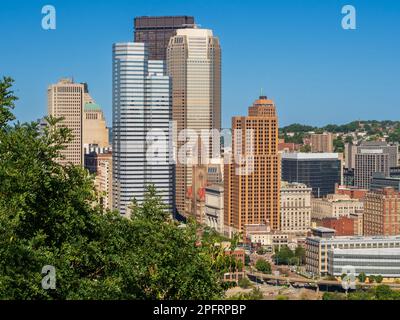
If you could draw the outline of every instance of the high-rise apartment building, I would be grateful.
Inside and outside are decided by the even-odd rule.
[[[312,188],[313,197],[322,197],[335,192],[335,185],[341,183],[341,161],[339,158],[337,153],[282,153],[282,180],[290,182],[296,182],[303,183]]]
[[[176,31],[176,35],[171,38],[167,50],[167,59],[168,73],[172,78],[172,109],[174,124],[174,148],[178,153],[177,163],[175,168],[176,176],[175,186],[176,206],[179,213],[185,215],[185,196],[192,183],[192,169],[200,154],[195,149],[205,151],[212,159],[212,151],[220,151],[220,139],[212,139],[213,134],[208,141],[202,141],[202,147],[190,149],[180,158],[179,153],[183,150],[182,146],[186,144],[188,140],[193,138],[197,140],[203,130],[221,129],[221,51],[218,38],[214,37],[211,30],[193,28],[195,29],[180,29]],[[183,133],[184,129],[193,131]],[[203,166],[209,164],[202,161]],[[208,145],[208,151],[204,145]]]
[[[134,26],[135,30],[134,35],[134,41],[137,42],[146,43],[148,47],[149,60],[166,60],[166,51],[170,38],[175,35],[177,29],[193,28],[195,24],[194,18],[190,16],[159,16],[153,17],[143,16],[134,18]]]
[[[368,192],[365,198],[363,222],[364,235],[374,236],[377,235],[400,235],[400,193],[391,187],[379,190]]]
[[[118,209],[121,214],[127,214],[127,208],[135,197],[139,204],[143,199],[148,185],[154,185],[158,193],[162,198],[169,209],[173,210],[173,167],[170,163],[170,123],[172,119],[171,108],[171,97],[170,78],[165,75],[165,65],[163,61],[149,60],[147,48],[144,43],[118,43],[113,45],[113,162],[113,208]]]
[[[320,134],[311,134],[311,151],[315,153],[322,152],[327,153],[331,153],[334,151],[333,148],[333,143],[334,135],[331,133],[324,133]]]
[[[99,201],[103,208],[112,210],[112,152],[107,153],[102,153],[97,155],[97,172],[95,178],[95,185],[97,190],[99,194]]]
[[[232,118],[232,128],[233,132],[232,151],[233,158],[231,164],[226,164],[224,171],[224,212],[225,210],[224,221],[226,227],[234,231],[243,231],[246,225],[262,224],[270,226],[272,230],[280,230],[280,170],[278,148],[278,121],[274,102],[262,95],[249,109],[249,116],[237,116]]]
[[[57,160],[64,165],[70,163],[76,165],[83,165],[83,111],[85,100],[85,85],[80,83],[75,83],[70,79],[61,79],[57,84],[53,84],[49,86],[47,94],[48,96],[48,114],[58,118],[62,117],[64,119],[57,125],[64,126],[70,129],[72,134],[72,140],[68,142],[65,149],[61,151],[62,158]]]
[[[311,226],[311,195],[312,189],[307,187],[305,184],[295,183],[290,183],[282,181],[280,190],[281,198],[281,231],[293,234],[305,234]]]

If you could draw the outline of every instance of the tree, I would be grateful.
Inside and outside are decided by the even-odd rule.
[[[298,246],[297,248],[296,246],[295,252],[295,256],[298,260],[299,265],[300,264],[304,264],[305,262],[305,258],[306,254],[305,250],[302,246]]]
[[[255,266],[257,270],[264,273],[271,274],[272,269],[270,263],[266,261],[263,259],[258,259]]]
[[[225,285],[222,280],[223,274],[233,266],[238,267],[237,262],[225,256],[223,249],[207,238],[198,239],[198,226],[190,222],[183,228],[170,218],[154,188],[149,185],[143,204],[132,204],[132,219],[122,218],[118,212],[106,211],[96,204],[97,196],[94,188],[93,177],[83,168],[71,165],[62,166],[53,160],[61,156],[60,152],[72,137],[68,129],[58,125],[60,119],[48,118],[48,125],[44,132],[39,131],[38,123],[8,124],[14,117],[10,111],[16,99],[11,90],[12,79],[4,78],[0,83],[0,278],[0,299],[217,299],[223,297]],[[41,287],[42,276],[40,272],[45,265],[53,265],[56,270],[56,289],[46,290]]]
[[[375,279],[376,283],[381,283],[383,281],[383,277],[381,275],[377,275],[376,277],[375,275]]]
[[[246,254],[245,257],[245,266],[249,266],[251,261],[250,256]]]
[[[241,278],[238,282],[238,284],[241,288],[246,289],[250,287],[251,286],[251,282],[250,281],[247,277],[245,277]]]
[[[367,277],[365,273],[363,272],[361,272],[358,276],[359,281],[363,283],[365,282]]]
[[[368,277],[369,283],[371,283],[375,282],[375,276],[373,275],[371,275]]]
[[[276,251],[274,257],[276,265],[277,264],[286,264],[286,265],[290,263],[295,255],[293,251],[287,246],[283,246],[278,250]]]

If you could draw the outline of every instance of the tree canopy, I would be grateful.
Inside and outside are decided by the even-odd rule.
[[[11,89],[13,81],[5,77],[0,84],[0,299],[217,299],[224,296],[225,285],[221,279],[224,272],[231,269],[236,262],[225,255],[221,247],[210,239],[199,239],[197,225],[191,222],[182,227],[167,214],[154,187],[149,186],[143,204],[133,202],[131,219],[124,218],[117,212],[105,210],[95,202],[97,198],[92,177],[85,169],[72,165],[62,166],[54,160],[60,157],[63,146],[73,137],[68,129],[57,125],[62,119],[47,118],[48,126],[41,132],[37,123],[11,124],[14,119],[12,112],[16,98]],[[54,266],[56,271],[56,289],[43,289],[41,283],[43,277],[41,271],[44,265]]]

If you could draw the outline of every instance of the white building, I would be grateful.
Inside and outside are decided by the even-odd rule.
[[[307,187],[305,184],[297,183],[289,183],[282,180],[281,187],[281,231],[294,234],[305,234],[310,227],[311,223],[311,198],[312,188]]]
[[[223,186],[214,185],[212,186],[206,187],[205,192],[205,219],[206,225],[214,229],[218,232],[222,234],[224,231],[224,190]]]
[[[147,185],[154,185],[169,209],[173,210],[173,168],[170,162],[169,148],[170,140],[170,123],[172,119],[170,78],[165,75],[165,66],[163,61],[148,60],[148,53],[146,45],[142,43],[118,43],[113,46],[113,181],[113,207],[119,210],[121,214],[127,214],[127,208],[134,197],[139,203],[143,200]]]

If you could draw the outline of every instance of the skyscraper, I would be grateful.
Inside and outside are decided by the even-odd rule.
[[[163,61],[149,60],[147,46],[143,43],[118,43],[113,45],[113,207],[119,210],[122,215],[130,212],[126,210],[134,197],[139,203],[143,200],[147,185],[154,185],[167,206],[171,211],[173,207],[173,167],[170,163],[169,154],[171,110],[171,99],[170,78],[165,75],[165,65]]]
[[[221,125],[221,51],[218,38],[214,37],[211,30],[194,28],[196,29],[181,29],[176,31],[176,35],[171,38],[167,50],[167,59],[168,73],[172,78],[172,90],[173,119],[176,125],[173,139],[175,150],[179,151],[186,142],[177,137],[185,129],[192,129],[198,136],[202,130],[220,129]],[[175,182],[176,206],[179,213],[185,215],[185,196],[192,183],[192,160],[199,155],[189,152],[184,161],[178,157],[176,167],[176,178]],[[209,143],[209,154],[212,159],[212,147],[217,143],[219,149],[219,140],[210,138]]]
[[[341,161],[339,158],[337,153],[282,153],[282,180],[290,182],[296,182],[306,184],[307,186],[312,188],[313,197],[322,197],[335,192],[335,185],[340,184],[341,178]]]
[[[232,163],[225,165],[224,174],[224,212],[224,223],[229,230],[228,233],[243,231],[246,225],[255,224],[269,225],[274,230],[280,230],[280,170],[278,148],[278,122],[274,102],[262,95],[249,109],[249,115],[233,117],[232,122],[233,137],[232,144]],[[241,162],[237,160],[239,156],[249,161]]]
[[[143,16],[134,18],[134,26],[135,30],[134,35],[135,42],[142,42],[148,45],[149,60],[166,60],[166,51],[170,38],[175,35],[177,29],[193,28],[195,24],[194,18],[189,16],[163,16],[151,17]]]
[[[101,148],[105,148],[109,147],[109,134],[108,129],[106,125],[106,121],[102,110],[100,106],[93,102],[85,102],[84,108],[83,125],[83,146],[91,145],[95,145]]]
[[[80,83],[75,83],[70,79],[62,79],[56,84],[50,85],[48,89],[48,114],[55,117],[62,117],[64,118],[59,125],[64,126],[70,129],[73,137],[71,141],[66,146],[65,150],[61,151],[63,158],[57,160],[63,165],[70,163],[77,165],[83,165],[83,108],[85,100],[84,96],[85,90],[85,85]]]

